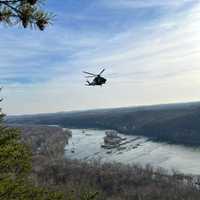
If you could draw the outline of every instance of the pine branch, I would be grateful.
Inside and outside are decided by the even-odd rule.
[[[34,27],[32,26],[39,28],[39,30],[43,31],[46,27],[46,26],[50,24],[52,19],[54,16],[50,13],[44,11],[39,7],[39,3],[42,1],[36,0],[0,0],[0,22],[4,22],[6,24],[11,25],[15,25],[20,23],[25,28],[30,27]]]

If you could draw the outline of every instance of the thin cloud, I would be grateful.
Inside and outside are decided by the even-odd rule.
[[[176,7],[176,8],[181,6],[186,3],[191,3],[196,2],[198,1],[190,0],[161,0],[163,1],[157,0],[117,0],[119,1],[111,0],[102,0],[103,4],[111,8],[121,8],[119,9],[126,8],[130,9],[134,8],[136,9],[141,8],[158,7],[165,7],[172,8]]]
[[[187,100],[195,100],[200,97],[196,89],[200,87],[198,80],[200,56],[200,41],[199,37],[200,33],[200,5],[197,3],[191,7],[185,7],[183,6],[193,1],[139,1],[119,1],[119,4],[112,0],[105,2],[101,1],[95,5],[93,3],[91,8],[86,9],[77,16],[81,28],[77,29],[78,25],[65,26],[65,21],[54,25],[44,33],[38,33],[21,30],[1,29],[0,48],[0,81],[5,87],[4,95],[6,102],[4,105],[5,112],[12,113],[24,113],[53,112],[66,110],[125,106],[137,104],[147,104]],[[166,11],[161,15],[152,18],[145,13],[143,17],[147,20],[137,18],[137,22],[131,20],[133,16],[128,16],[127,26],[124,26],[124,19],[117,17],[115,12],[110,12],[109,16],[105,15],[101,20],[96,20],[96,15],[93,20],[89,22],[88,17],[93,17],[91,9],[95,9],[103,14],[109,12],[105,9],[125,9],[121,4],[126,3],[127,8],[134,3],[135,9],[140,9],[141,7],[145,9],[162,7],[179,8],[174,11]],[[108,79],[108,82],[103,89],[97,88],[88,88],[84,87],[84,83],[85,79],[82,74],[82,70],[94,71],[99,71],[102,67],[106,68],[105,75]],[[98,22],[103,21],[107,19],[109,26],[105,26]],[[75,21],[76,13],[70,13]],[[114,5],[108,7],[109,3]]]

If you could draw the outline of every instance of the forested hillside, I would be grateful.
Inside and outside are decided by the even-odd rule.
[[[200,105],[199,101],[194,103],[171,104],[165,105],[150,106],[123,108],[107,109],[97,110],[93,110],[77,112],[64,112],[49,114],[28,115],[20,116],[11,116],[6,119],[7,123],[44,124],[56,124],[64,127],[75,128],[89,128],[110,129],[114,129],[122,133],[140,135],[146,136],[151,138],[155,140],[159,140],[164,141],[189,145],[200,145]]]

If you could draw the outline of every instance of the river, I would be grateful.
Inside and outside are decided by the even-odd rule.
[[[101,160],[103,162],[110,162],[114,161],[119,162],[126,164],[138,164],[144,166],[148,164],[156,168],[160,167],[165,169],[169,171],[174,170],[187,174],[200,175],[200,148],[195,148],[187,147],[179,145],[174,145],[156,142],[151,141],[144,137],[133,136],[120,134],[120,136],[127,138],[128,143],[124,145],[122,149],[105,149],[100,146],[104,143],[105,130],[93,130],[89,129],[83,131],[79,129],[72,129],[72,136],[69,141],[65,148],[65,154],[67,158],[75,159],[79,159],[83,160],[88,161],[95,159]]]

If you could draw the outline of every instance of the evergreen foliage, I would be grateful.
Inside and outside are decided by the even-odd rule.
[[[31,27],[36,27],[40,30],[43,31],[45,28],[50,22],[53,17],[54,16],[50,13],[46,12],[42,10],[40,5],[45,1],[43,0],[0,0],[0,22],[2,22],[8,25],[12,25],[21,24],[24,28]]]
[[[0,119],[0,200],[58,200],[62,200],[64,196],[60,193],[56,192],[52,192],[46,189],[37,187],[32,184],[29,177],[29,173],[31,169],[31,154],[27,146],[21,143],[20,138],[20,134],[18,130],[13,128],[8,128],[4,126],[2,122],[4,114],[1,114]]]

